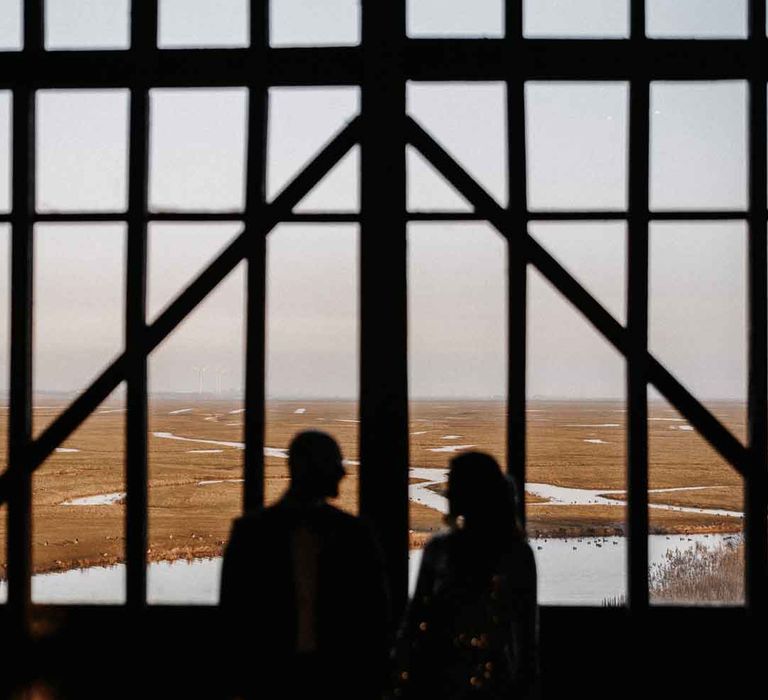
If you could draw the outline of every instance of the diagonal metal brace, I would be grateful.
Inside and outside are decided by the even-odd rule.
[[[359,142],[360,130],[359,117],[355,117],[334,137],[322,149],[288,185],[266,206],[265,219],[255,231],[244,230],[180,293],[147,329],[144,353],[148,356],[206,297],[245,257],[251,235],[268,235],[341,159]],[[0,505],[6,502],[12,489],[11,482],[18,468],[34,472],[62,442],[68,438],[81,424],[117,387],[126,378],[127,358],[124,351],[62,412],[30,446],[28,463],[19,468],[12,464],[0,477]]]
[[[686,419],[735,470],[743,476],[747,476],[750,466],[749,450],[654,357],[649,352],[647,356],[649,381],[669,402]],[[523,231],[525,253],[527,258],[615,349],[626,357],[628,350],[627,330],[556,260],[528,233],[528,232]],[[418,149],[456,190],[475,207],[475,211],[495,227],[507,240],[512,234],[508,231],[506,210],[497,203],[428,132],[409,116],[406,125],[406,138],[411,145]]]

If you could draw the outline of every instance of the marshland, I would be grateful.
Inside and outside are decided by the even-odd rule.
[[[625,595],[625,409],[616,401],[529,401],[528,405],[526,509],[529,535],[539,564],[539,594],[541,602],[596,604]],[[159,602],[217,602],[218,558],[241,505],[242,474],[243,408],[236,400],[192,395],[151,398],[149,448],[149,523],[150,599]],[[741,569],[742,486],[740,477],[667,404],[652,402],[649,408],[650,479],[650,582],[652,598],[660,602],[738,603],[744,593]],[[34,476],[33,543],[34,570],[33,597],[41,602],[59,600],[121,601],[124,582],[124,410],[118,400],[101,406],[47,461]],[[426,538],[444,526],[446,466],[452,455],[467,449],[485,450],[504,462],[505,407],[502,401],[412,401],[410,408],[410,524],[413,571]],[[267,503],[276,501],[288,482],[286,450],[289,440],[299,429],[318,428],[331,433],[341,444],[347,472],[336,505],[357,513],[358,459],[357,451],[358,421],[355,401],[270,401],[267,406],[265,465]],[[62,396],[41,396],[34,411],[36,432],[42,430],[68,403]],[[743,406],[722,401],[710,407],[736,435],[744,435]],[[4,553],[0,553],[0,571],[4,571]],[[0,520],[2,542],[6,523]]]

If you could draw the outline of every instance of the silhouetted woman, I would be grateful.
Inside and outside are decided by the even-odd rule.
[[[530,698],[535,696],[537,675],[537,630],[536,569],[533,554],[517,517],[516,496],[512,483],[504,476],[495,460],[486,454],[470,451],[451,460],[448,487],[450,532],[432,537],[424,551],[415,593],[410,605],[395,649],[396,697],[454,700],[466,698]]]

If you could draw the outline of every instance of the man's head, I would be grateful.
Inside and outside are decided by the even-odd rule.
[[[338,484],[345,475],[340,450],[335,440],[324,432],[311,430],[302,432],[295,436],[290,445],[288,455],[292,494],[302,501],[308,502],[338,497]]]

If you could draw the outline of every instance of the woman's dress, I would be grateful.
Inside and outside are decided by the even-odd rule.
[[[482,534],[461,530],[434,537],[425,548],[414,597],[411,602],[395,648],[395,697],[457,699],[468,698],[529,698],[534,696],[537,676],[537,630],[536,571],[532,550],[524,540],[516,538],[503,539],[500,532]]]

